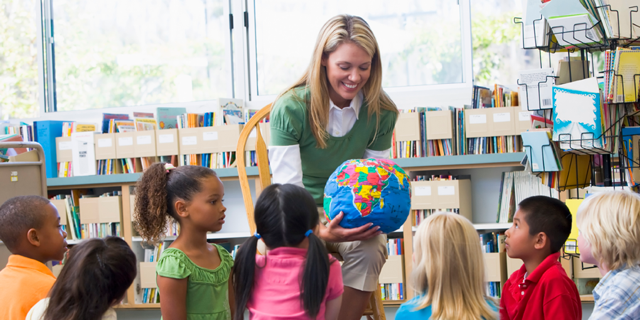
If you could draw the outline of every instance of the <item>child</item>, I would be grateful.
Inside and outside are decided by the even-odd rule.
[[[444,212],[432,215],[420,224],[414,238],[415,242],[415,249],[413,259],[412,287],[418,292],[416,297],[400,306],[394,319],[461,319],[476,320],[482,318],[486,320],[498,319],[497,304],[491,298],[486,296],[484,288],[484,267],[482,251],[476,230],[467,219],[457,214]]]
[[[55,320],[59,319],[72,320],[91,319],[116,320],[116,314],[112,307],[120,302],[136,276],[136,256],[125,241],[117,237],[108,237],[104,239],[96,238],[83,241],[70,250],[68,259],[50,293],[49,297],[39,301],[28,313],[26,320]]]
[[[157,264],[157,281],[161,299],[161,314],[166,319],[231,319],[233,310],[229,300],[233,295],[230,286],[229,278],[233,265],[233,258],[222,246],[207,243],[207,231],[220,231],[224,222],[226,207],[222,204],[224,193],[224,186],[213,170],[199,166],[183,166],[175,168],[169,164],[155,163],[146,170],[137,185],[134,215],[139,233],[146,241],[157,242],[165,232],[168,222],[175,219],[179,224],[179,234],[175,241],[162,253]]]
[[[7,320],[23,320],[31,308],[40,300],[46,297],[55,281],[55,277],[45,264],[49,261],[56,260],[62,260],[67,249],[66,239],[67,235],[61,228],[59,215],[57,209],[46,198],[32,195],[15,197],[8,200],[0,207],[0,239],[12,254],[9,258],[7,266],[0,273],[0,319]]]
[[[306,189],[290,184],[274,184],[264,189],[257,201],[255,210],[256,234],[242,245],[236,257],[236,267],[234,271],[234,277],[236,296],[236,320],[243,320],[243,311],[248,307],[251,319],[337,319],[340,308],[343,289],[341,267],[337,260],[328,254],[323,243],[316,235],[319,217],[314,199]],[[262,238],[268,249],[266,256],[256,256],[257,241]]]
[[[510,258],[521,259],[524,263],[520,269],[514,272],[504,285],[501,300],[501,319],[529,319],[580,320],[582,316],[581,302],[576,286],[566,273],[558,260],[560,256],[560,250],[570,234],[572,221],[571,213],[565,204],[559,200],[544,196],[532,196],[519,203],[519,207],[513,218],[513,224],[506,232],[505,248]]]
[[[603,277],[593,291],[595,303],[590,319],[640,319],[640,196],[631,192],[621,191],[614,191],[601,193],[588,197],[579,208],[577,216],[577,226],[579,231],[578,242],[580,250],[580,261],[597,265]]]

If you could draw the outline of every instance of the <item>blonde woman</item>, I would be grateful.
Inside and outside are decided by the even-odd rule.
[[[362,18],[346,15],[339,15],[326,22],[319,34],[309,67],[301,78],[277,98],[273,105],[270,117],[271,136],[270,163],[273,175],[273,183],[285,184],[290,183],[306,188],[312,195],[319,209],[321,221],[325,221],[322,209],[324,187],[332,172],[343,162],[349,159],[366,158],[389,158],[392,134],[397,119],[398,109],[382,89],[382,68],[379,48],[375,37],[368,25]],[[343,215],[339,216],[326,226],[320,222],[319,237],[326,242],[330,252],[339,252],[343,258],[344,296],[339,319],[360,319],[372,291],[377,290],[377,280],[386,258],[386,240],[376,226],[367,225],[353,229],[343,229],[338,225]]]
[[[593,291],[595,301],[593,311],[589,319],[640,319],[640,195],[626,191],[613,191],[601,193],[588,197],[579,208],[577,216],[577,226],[579,231],[578,242],[581,261],[597,265],[603,277]]]
[[[413,270],[411,283],[412,289],[416,290],[418,294],[415,298],[401,305],[396,314],[396,319],[409,320],[413,319],[474,320],[482,319],[489,320],[498,319],[497,303],[485,294],[484,267],[483,257],[478,235],[472,224],[465,218],[457,214],[444,212],[435,214],[429,217],[420,224],[414,238]]]

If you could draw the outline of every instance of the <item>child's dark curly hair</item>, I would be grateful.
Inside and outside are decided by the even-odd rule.
[[[157,243],[165,231],[168,223],[172,218],[179,222],[174,205],[178,198],[189,202],[193,195],[201,190],[200,180],[209,177],[218,177],[212,169],[200,166],[182,166],[171,170],[167,170],[164,163],[156,163],[149,167],[137,183],[134,216],[137,230],[145,241],[152,243]]]

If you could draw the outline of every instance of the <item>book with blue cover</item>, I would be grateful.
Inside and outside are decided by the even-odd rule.
[[[550,142],[548,132],[544,131],[529,131],[521,133],[525,153],[528,160],[531,164],[531,172],[553,172],[561,170],[556,152],[552,143]]]
[[[583,80],[574,82],[561,86],[555,86],[553,89],[553,141],[560,141],[560,148],[565,149],[581,149],[602,148],[603,144],[602,137],[601,103],[600,94],[596,78],[590,78]],[[580,87],[583,83],[584,87]]]
[[[41,144],[44,153],[45,159],[46,174],[47,178],[51,178],[58,177],[57,159],[57,155],[55,137],[62,137],[62,129],[64,121],[45,120],[47,121],[34,121],[34,131],[35,141]]]

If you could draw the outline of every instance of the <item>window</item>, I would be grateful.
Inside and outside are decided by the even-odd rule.
[[[265,96],[276,95],[293,83],[302,75],[309,63],[318,33],[325,22],[334,15],[345,13],[360,16],[368,22],[377,38],[382,55],[383,73],[383,84],[384,88],[407,87],[417,87],[429,85],[460,84],[465,82],[464,70],[462,7],[456,0],[432,0],[424,1],[406,0],[308,1],[286,0],[254,0],[252,33],[255,38],[250,42],[251,50],[251,58],[254,65],[251,79],[252,95]]]
[[[27,118],[37,116],[39,108],[38,65],[40,57],[38,53],[39,12],[40,0],[1,0],[0,5],[0,119]]]
[[[223,9],[226,2],[222,0],[169,0],[165,1],[145,0],[119,0],[99,1],[77,0],[48,0],[52,2],[55,48],[54,56],[56,103],[56,111],[63,111],[126,106],[206,100],[230,96],[231,71],[228,59],[229,20]]]

